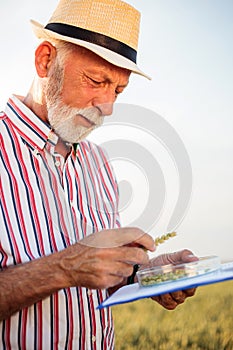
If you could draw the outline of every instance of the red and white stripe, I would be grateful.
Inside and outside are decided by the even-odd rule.
[[[25,106],[16,97],[12,97],[8,102],[5,113],[0,114],[0,228],[0,268],[29,261],[65,248],[89,234],[99,230],[119,227],[119,217],[117,211],[118,196],[117,185],[112,169],[102,149],[87,141],[82,142],[72,152],[66,161],[58,154],[54,150],[58,138],[52,132],[49,126],[39,119]],[[7,320],[0,323],[0,350],[29,350],[33,349],[42,350],[68,349],[91,350],[105,350],[114,348],[114,337],[112,317],[110,309],[96,310],[97,305],[106,297],[106,291],[101,290],[97,291],[84,288],[69,288],[58,292],[30,307],[19,312]]]

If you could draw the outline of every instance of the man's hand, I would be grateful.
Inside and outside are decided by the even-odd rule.
[[[119,228],[121,229],[104,230],[86,237],[78,243],[64,250],[60,255],[61,261],[60,265],[65,272],[67,286],[83,286],[94,289],[105,289],[119,284],[127,277],[133,273],[133,264],[146,264],[150,261],[145,250],[155,251],[155,245],[152,237],[137,228]]]
[[[142,267],[143,269],[147,267],[158,266],[170,264],[176,265],[193,261],[197,261],[199,259],[189,250],[184,250],[169,254],[163,254],[153,259],[151,259],[148,265]],[[190,297],[194,295],[196,290],[195,287],[191,289],[183,290],[152,297],[151,299],[157,302],[165,308],[169,310],[175,309],[178,305],[183,303],[187,297]]]

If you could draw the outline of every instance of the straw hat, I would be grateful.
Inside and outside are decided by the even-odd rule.
[[[70,42],[84,47],[92,51],[114,65],[124,68],[150,79],[150,78],[139,69],[136,63],[140,18],[140,13],[132,6],[120,0],[60,0],[53,14],[48,23],[45,27],[33,20],[30,20],[35,34],[38,38],[47,39],[58,39]]]

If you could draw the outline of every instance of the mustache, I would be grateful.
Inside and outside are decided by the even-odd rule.
[[[98,107],[88,107],[90,108],[79,109],[75,109],[73,112],[77,111],[76,112],[75,115],[79,115],[83,117],[95,125],[103,124],[102,123],[103,117],[102,113]]]
[[[102,124],[104,118],[102,114],[102,113],[98,107],[94,107],[80,108],[72,107],[65,105],[60,105],[59,107],[59,111],[64,117],[66,114],[66,121],[68,122],[74,118],[79,115],[82,116],[92,123],[97,126]]]

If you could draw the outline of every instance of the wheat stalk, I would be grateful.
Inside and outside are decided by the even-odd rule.
[[[158,245],[163,243],[167,240],[171,238],[176,236],[178,234],[175,232],[172,232],[165,234],[156,238],[155,239],[155,243],[157,247]]]

